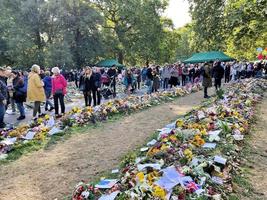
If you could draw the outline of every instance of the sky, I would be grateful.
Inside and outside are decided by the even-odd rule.
[[[169,5],[164,15],[165,16],[173,20],[173,22],[176,28],[182,27],[183,26],[187,23],[191,21],[191,18],[189,14],[189,5],[187,1],[188,0],[169,0]]]

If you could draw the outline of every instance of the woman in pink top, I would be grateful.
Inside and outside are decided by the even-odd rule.
[[[52,80],[52,94],[54,99],[55,113],[57,119],[63,115],[59,115],[59,106],[58,102],[60,103],[61,111],[62,114],[66,113],[65,112],[65,108],[64,97],[65,96],[67,92],[66,87],[67,89],[67,82],[63,75],[60,74],[60,71],[58,67],[54,67],[52,70],[53,75]]]

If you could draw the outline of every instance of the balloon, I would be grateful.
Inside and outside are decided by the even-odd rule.
[[[261,52],[263,50],[260,46],[258,49],[257,47],[257,52]]]

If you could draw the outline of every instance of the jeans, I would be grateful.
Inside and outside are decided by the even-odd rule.
[[[33,117],[36,117],[37,113],[41,114],[41,102],[39,101],[35,101],[34,104],[33,113]]]
[[[45,92],[46,96],[45,109],[48,110],[48,106],[50,106],[50,109],[54,107],[49,98],[50,98],[51,94],[51,92]]]
[[[64,96],[63,94],[55,94],[53,98],[54,98],[55,114],[58,115],[59,113],[59,104],[60,102],[61,109],[61,113],[63,114],[65,113],[65,109]]]
[[[13,98],[14,97],[9,97],[9,98],[5,107],[6,111],[8,109],[8,105],[11,104],[12,112],[16,112],[16,108],[15,101]]]
[[[152,92],[153,81],[149,79],[147,79],[146,84],[148,88],[147,89],[147,94],[151,94]]]
[[[169,78],[164,78],[163,87],[164,89],[168,89],[169,82]]]
[[[1,103],[0,104],[0,128],[4,128],[5,126],[4,120],[4,116],[6,111],[5,105]]]
[[[20,113],[20,116],[25,116],[25,109],[23,103],[24,102],[20,102],[16,103],[17,105],[17,107]]]

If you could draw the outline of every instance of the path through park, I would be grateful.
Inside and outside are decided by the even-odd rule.
[[[106,123],[98,128],[88,130],[88,134],[78,134],[66,141],[58,144],[47,150],[41,150],[25,156],[14,162],[4,166],[0,166],[0,200],[46,200],[63,199],[80,180],[92,180],[94,176],[102,172],[110,170],[117,167],[120,159],[123,155],[144,143],[156,129],[160,128],[176,119],[178,115],[182,115],[189,111],[195,106],[199,105],[203,99],[203,92],[201,91],[178,99],[173,102],[160,105],[141,112],[130,115],[114,122]]]

